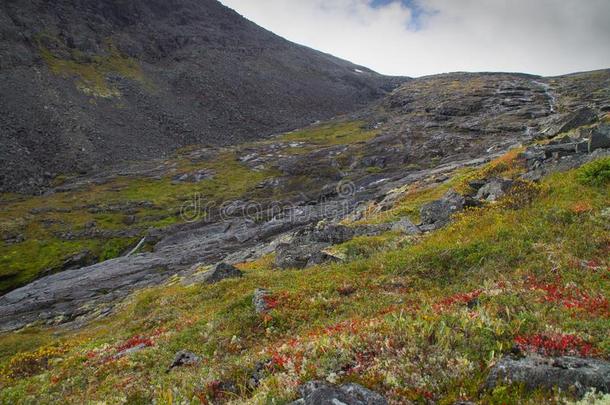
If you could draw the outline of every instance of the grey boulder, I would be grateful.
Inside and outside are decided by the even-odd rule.
[[[589,140],[589,152],[592,152],[597,149],[606,148],[610,148],[610,124],[601,124],[596,128],[592,131],[591,136]]]
[[[602,393],[610,393],[610,362],[598,359],[570,357],[543,357],[536,355],[529,355],[522,358],[506,357],[499,361],[492,369],[486,381],[487,388],[491,389],[501,385],[513,383],[522,384],[529,390],[558,388],[580,398],[588,391],[592,389]]]
[[[399,232],[408,235],[413,235],[420,234],[421,230],[407,218],[402,218],[402,219],[392,224],[391,230],[395,232]]]
[[[252,302],[256,313],[259,314],[263,314],[267,312],[272,309],[269,304],[269,299],[271,296],[271,292],[265,289],[257,288],[254,293]]]
[[[193,366],[199,364],[201,360],[200,357],[193,353],[185,350],[183,350],[176,353],[175,357],[171,365],[169,366],[168,371],[176,367],[189,366]]]
[[[351,383],[340,386],[335,386],[323,381],[312,381],[303,385],[299,390],[302,398],[292,403],[292,405],[302,404],[305,405],[387,405],[387,400],[381,395],[358,384]]]
[[[445,225],[449,222],[452,215],[463,210],[466,203],[466,198],[453,190],[449,190],[441,199],[428,203],[421,207],[420,214],[423,225],[431,225],[432,229],[441,227]],[[426,230],[429,227],[425,227]]]
[[[508,179],[502,179],[494,178],[487,182],[484,186],[480,188],[476,196],[477,199],[485,200],[490,201],[495,201],[499,199],[505,195],[513,186],[513,181]]]

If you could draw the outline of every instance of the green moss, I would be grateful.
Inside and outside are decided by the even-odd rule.
[[[326,146],[352,144],[360,142],[364,142],[373,138],[378,135],[378,131],[374,130],[367,130],[362,127],[366,124],[361,121],[347,121],[328,124],[317,125],[303,130],[297,131],[283,135],[279,140],[297,142],[305,142],[310,145]]]
[[[51,239],[39,240],[31,239],[24,242],[13,245],[0,247],[0,293],[33,280],[43,271],[47,269],[52,269],[60,265],[67,258],[74,255],[91,246],[93,244],[80,241],[61,241],[57,239]]]
[[[594,186],[598,186],[600,187],[610,183],[610,157],[605,157],[586,164],[578,170],[578,179],[581,183]]]
[[[51,71],[55,74],[67,77],[74,77],[78,78],[77,85],[79,89],[88,94],[98,97],[108,98],[120,96],[119,90],[109,85],[106,77],[110,74],[116,74],[132,80],[144,83],[144,77],[139,63],[133,59],[122,55],[110,41],[107,45],[108,49],[108,55],[86,56],[75,50],[70,50],[71,59],[63,59],[45,47],[39,41],[39,49],[41,56]]]
[[[368,167],[367,166],[366,171],[371,174],[375,174],[382,173],[383,171],[383,169],[379,167],[373,166],[372,167]]]

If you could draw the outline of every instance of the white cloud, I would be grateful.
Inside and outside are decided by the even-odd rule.
[[[506,71],[553,75],[610,67],[610,0],[420,0],[416,2],[424,9],[437,11],[421,17],[419,31],[408,29],[412,16],[411,10],[398,1],[379,7],[370,7],[371,0],[220,0],[225,4],[256,23],[290,40],[349,60],[386,74],[416,76],[453,71]]]

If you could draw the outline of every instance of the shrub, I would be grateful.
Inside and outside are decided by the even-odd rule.
[[[605,157],[586,164],[579,169],[577,174],[579,182],[587,185],[596,186],[602,186],[610,182],[610,157]]]

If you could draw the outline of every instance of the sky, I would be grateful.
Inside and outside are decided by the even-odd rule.
[[[384,74],[417,77],[432,74],[457,71],[492,71],[521,72],[549,76],[610,67],[610,0],[219,0],[224,4],[261,26],[287,39],[362,65]]]

